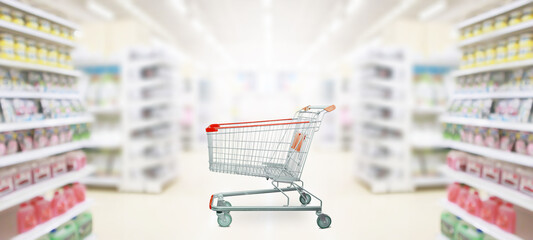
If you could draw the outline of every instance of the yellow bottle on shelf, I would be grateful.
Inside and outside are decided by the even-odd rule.
[[[507,61],[510,62],[518,60],[518,49],[519,51],[518,37],[514,36],[508,38],[507,47]]]
[[[14,43],[13,36],[10,34],[3,33],[1,34],[0,35],[0,57],[4,59],[13,60],[14,60],[15,56],[14,51]]]
[[[498,30],[506,27],[509,25],[507,24],[508,16],[506,15],[502,15],[497,17],[496,16],[496,20],[494,26],[495,30]]]
[[[521,17],[522,22],[525,22],[533,19],[533,7],[525,7],[522,12],[522,19]]]
[[[26,25],[28,27],[32,29],[38,29],[39,27],[38,21],[36,17],[34,16],[29,15],[25,15]]]
[[[473,47],[471,47],[467,49],[467,68],[470,68],[475,67],[475,51]]]
[[[485,52],[485,64],[487,65],[491,65],[495,64],[496,54],[496,45],[493,43],[489,43],[491,44],[487,44]]]
[[[57,24],[52,24],[51,27],[51,32],[52,34],[57,36],[61,36],[61,29],[59,25]]]
[[[522,60],[529,59],[533,58],[533,34],[531,33],[525,33],[527,34],[523,34],[520,36],[519,47],[519,54],[518,59]]]
[[[467,50],[463,50],[460,64],[460,69],[467,69],[468,67],[468,54]]]
[[[42,19],[39,22],[39,30],[46,33],[50,33],[51,31],[51,29],[50,22],[46,20]]]
[[[482,34],[482,25],[480,24],[475,24],[472,31],[473,36],[478,36]]]
[[[507,60],[507,41],[505,40],[500,40],[496,48],[496,58],[495,62],[496,64],[505,63]]]
[[[48,61],[48,51],[46,46],[47,45],[43,43],[39,43],[38,46],[37,51],[37,55],[38,63],[43,65],[47,65]]]
[[[16,37],[15,40],[15,59],[19,61],[26,61],[26,42],[25,38],[21,37]]]
[[[28,40],[26,44],[26,61],[30,63],[38,63],[37,55],[37,51],[36,42],[33,40]]]
[[[481,45],[476,47],[475,58],[475,65],[476,67],[480,67],[485,66],[486,62],[485,61],[485,50],[484,46]]]
[[[467,39],[472,37],[473,36],[472,33],[472,29],[471,27],[467,27],[464,29],[463,38],[463,39]]]
[[[482,32],[485,34],[486,33],[492,32],[494,29],[494,21],[493,19],[489,19],[483,22]]]
[[[48,48],[48,65],[55,67],[57,67],[58,59],[58,54],[57,47],[53,45],[49,45]]]
[[[19,25],[23,25],[25,24],[24,20],[23,13],[19,11],[13,11],[12,14],[12,22]]]
[[[66,49],[62,47],[58,49],[58,67],[65,68],[66,68]]]
[[[511,12],[509,22],[509,26],[512,26],[521,23],[521,18],[522,12],[520,10],[516,10],[516,11]]]
[[[0,7],[0,19],[7,21],[11,21],[12,20],[11,17],[11,9],[7,7]]]

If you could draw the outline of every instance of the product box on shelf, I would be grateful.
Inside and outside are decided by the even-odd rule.
[[[31,164],[20,164],[15,167],[16,171],[16,172],[13,178],[15,189],[18,190],[31,185],[33,184],[32,169],[32,168]]]
[[[51,164],[52,176],[54,177],[58,176],[67,172],[67,157],[64,155],[59,155],[50,158],[51,160]]]
[[[483,158],[481,157],[470,155],[468,155],[467,159],[467,163],[466,172],[472,175],[477,177],[481,177],[483,166]]]
[[[0,197],[1,197],[10,193],[14,191],[15,190],[15,186],[13,180],[13,178],[16,172],[16,170],[12,168],[2,168],[4,169],[0,169]]]
[[[33,178],[35,183],[48,180],[48,179],[52,178],[51,163],[52,162],[48,159],[42,159],[44,160],[40,160],[33,163],[32,164],[33,170],[32,168]]]
[[[515,189],[518,189],[520,180],[520,177],[516,170],[518,169],[515,165],[507,163],[502,163],[502,167],[501,184],[508,187]]]
[[[517,174],[521,176],[519,187],[520,191],[533,197],[533,169],[530,169],[520,168],[518,169],[517,170]]]
[[[484,159],[482,163],[483,163],[482,172],[481,177],[486,180],[499,184],[501,179],[501,164],[499,161],[495,160],[488,159]]]
[[[17,225],[18,233],[23,233],[28,231],[34,228],[34,227],[38,225],[35,213],[35,207],[30,204],[26,203],[22,203],[19,208],[17,214]]]
[[[53,217],[53,213],[50,200],[49,202],[41,196],[39,196],[34,198],[29,202],[34,206],[36,215],[37,223],[41,224],[49,220]]]

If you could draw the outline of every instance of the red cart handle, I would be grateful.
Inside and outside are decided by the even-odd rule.
[[[336,106],[334,105],[326,106],[328,105],[309,105],[301,109],[304,111],[308,111],[312,109],[320,109],[324,110],[328,112],[330,112],[336,109]]]
[[[309,121],[288,122],[278,123],[259,124],[247,125],[239,125],[240,124],[261,123],[262,123],[284,121],[294,120],[292,119],[279,119],[275,120],[266,120],[260,121],[242,122],[230,123],[214,124],[208,125],[210,126],[206,128],[206,132],[216,132],[220,129],[242,128],[253,127],[271,126],[296,124],[309,123]],[[240,126],[223,126],[225,125],[238,125]]]

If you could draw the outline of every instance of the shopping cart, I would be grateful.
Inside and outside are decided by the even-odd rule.
[[[315,211],[318,217],[316,222],[320,228],[329,228],[332,219],[327,215],[322,213],[322,201],[304,188],[304,183],[300,179],[314,133],[318,131],[325,113],[333,111],[336,106],[308,106],[296,112],[294,117],[290,119],[284,119],[218,124],[211,124],[206,130],[208,140],[209,158],[209,169],[214,172],[263,177],[272,180],[273,189],[256,190],[220,193],[211,196],[209,206],[211,210],[216,211],[218,218],[218,224],[222,227],[227,227],[232,223],[231,211]],[[269,193],[281,192],[287,199],[287,204],[283,206],[232,206],[224,197]],[[286,192],[298,191],[301,206],[289,206],[290,199]],[[312,199],[311,195],[320,202],[320,206],[308,206]],[[288,184],[288,187],[280,187],[280,184]]]

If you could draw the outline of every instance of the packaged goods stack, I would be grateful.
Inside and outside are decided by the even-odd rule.
[[[88,210],[92,201],[85,196],[85,186],[77,182],[82,178],[91,174],[95,169],[86,163],[85,153],[81,149],[90,137],[89,124],[93,119],[87,113],[78,88],[79,72],[74,70],[69,55],[75,46],[73,34],[77,27],[70,22],[56,16],[16,1],[4,0],[0,2],[0,193],[0,239],[57,239],[58,236],[89,239],[91,235],[92,217]]]
[[[448,153],[447,166],[441,170],[456,182],[448,187],[448,197],[441,201],[446,211],[442,214],[441,221],[442,239],[533,239],[533,233],[528,225],[533,219],[533,181],[533,123],[531,117],[533,98],[533,42],[532,38],[533,10],[533,1],[515,1],[464,21],[459,26],[462,36],[459,45],[463,53],[461,69],[454,73],[456,86],[449,109],[441,119],[445,124],[444,135],[447,143],[453,150]]]

